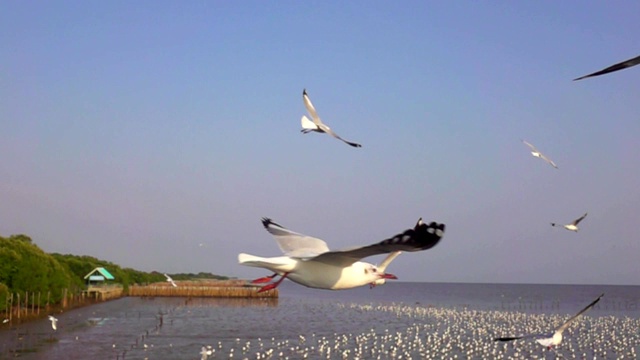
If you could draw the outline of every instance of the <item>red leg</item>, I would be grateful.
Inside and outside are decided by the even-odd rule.
[[[289,273],[287,271],[279,280],[274,283],[268,284],[262,287],[258,292],[259,293],[274,289],[284,280]]]
[[[256,284],[270,282],[276,275],[277,277],[277,273],[272,274],[274,275],[268,276],[267,276],[253,280],[251,283]]]

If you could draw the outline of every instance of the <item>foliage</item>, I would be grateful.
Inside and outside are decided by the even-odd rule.
[[[126,292],[131,284],[146,284],[156,282],[165,281],[164,274],[156,271],[150,272],[144,272],[129,268],[123,268],[116,264],[90,256],[52,253],[48,255],[34,243],[31,238],[25,235],[13,235],[6,238],[0,236],[0,306],[10,293],[20,293],[23,297],[26,292],[43,294],[50,293],[50,301],[55,304],[61,301],[64,289],[68,289],[71,293],[76,293],[85,288],[85,276],[97,267],[103,267],[115,277],[113,282],[121,284]],[[227,277],[201,272],[197,274],[188,273],[184,274],[170,274],[176,280],[207,279],[228,279]],[[46,296],[42,296],[40,302],[46,302]]]

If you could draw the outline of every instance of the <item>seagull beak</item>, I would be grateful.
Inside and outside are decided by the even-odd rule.
[[[383,279],[398,279],[395,275],[387,273],[382,273],[381,275],[380,273],[380,278]]]

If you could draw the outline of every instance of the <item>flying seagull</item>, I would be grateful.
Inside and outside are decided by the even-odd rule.
[[[399,251],[394,251],[388,255],[378,267],[378,271],[379,271],[384,273],[389,264],[399,255],[403,252]],[[384,278],[380,278],[382,279],[377,279],[377,280],[370,284],[370,288],[372,288],[376,286],[385,284],[386,283],[386,279]]]
[[[579,80],[590,77],[597,76],[624,69],[640,64],[640,56],[615,64],[597,72],[574,79],[574,81]]]
[[[531,150],[531,154],[535,157],[541,158],[543,160],[548,163],[555,168],[558,169],[558,167],[553,161],[548,158],[538,150],[537,150],[535,146],[524,140],[522,140],[523,143],[528,146]]]
[[[543,346],[545,346],[549,349],[560,344],[562,342],[563,336],[562,334],[571,324],[574,321],[580,316],[587,311],[592,308],[595,304],[599,302],[601,298],[605,294],[601,294],[600,296],[579,312],[557,328],[556,328],[554,333],[546,334],[532,334],[520,336],[512,337],[502,337],[494,338],[494,341],[503,341],[501,342],[516,340],[526,338],[537,338],[536,341]]]
[[[174,281],[169,275],[165,274],[163,275],[166,277],[166,281],[172,283],[170,284],[174,287],[177,287],[177,285]]]
[[[347,141],[343,139],[339,136],[328,126],[322,122],[309,98],[305,88],[303,91],[303,100],[304,104],[312,119],[312,121],[303,115],[301,121],[302,128],[301,132],[305,134],[313,131],[322,133],[326,133],[340,140],[353,147],[361,147],[361,145],[357,143]]]
[[[587,216],[587,213],[584,214],[584,215],[580,217],[575,220],[570,224],[564,225],[553,223],[551,223],[551,226],[562,226],[566,229],[571,231],[578,232],[579,229],[577,225]]]
[[[51,327],[52,325],[53,330],[57,330],[57,323],[58,319],[53,316],[49,315],[48,318],[51,322]]]
[[[365,257],[399,251],[420,251],[429,249],[438,244],[445,231],[445,225],[432,222],[427,225],[420,218],[414,228],[377,243],[366,246],[337,251],[330,251],[327,245],[323,240],[294,232],[289,230],[267,218],[263,218],[262,222],[267,231],[273,235],[280,248],[285,256],[265,258],[242,253],[238,257],[239,263],[244,265],[269,269],[275,273],[273,275],[254,280],[254,283],[267,283],[280,274],[280,279],[261,288],[260,292],[274,289],[286,278],[305,286],[313,288],[337,290],[354,288],[372,283],[380,279],[398,279],[394,275],[386,273],[374,265],[360,260]]]

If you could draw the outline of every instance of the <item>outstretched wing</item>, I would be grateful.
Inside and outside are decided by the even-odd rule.
[[[493,339],[493,341],[499,341],[504,342],[522,339],[531,338],[548,338],[553,336],[553,334],[548,334],[538,333],[536,334],[532,334],[519,336],[509,337],[498,337]]]
[[[581,222],[587,215],[587,213],[584,214],[584,215],[579,218],[573,221],[575,222],[571,223],[574,225],[578,225],[580,221]]]
[[[302,258],[307,258],[316,256],[329,251],[327,244],[323,240],[298,233],[289,230],[267,218],[263,218],[262,223],[266,230],[273,235],[282,252],[289,257]]]
[[[386,269],[389,265],[396,257],[402,253],[402,251],[394,251],[387,256],[378,267],[378,271],[381,272],[385,272]]]
[[[306,91],[306,89],[303,89],[303,100],[304,104],[312,119],[313,123],[317,125],[323,124],[315,109]]]
[[[604,293],[597,298],[583,309],[564,323],[559,327],[555,331],[561,333],[569,327],[571,323],[584,313],[590,309],[597,303],[601,300],[600,299],[604,296]]]
[[[432,222],[427,225],[420,218],[414,228],[406,230],[402,233],[372,245],[356,248],[338,251],[331,251],[318,255],[309,261],[317,261],[340,266],[347,266],[363,258],[375,255],[389,253],[397,251],[415,252],[429,249],[437,245],[444,234],[445,229],[445,225]]]
[[[330,128],[327,126],[323,124],[320,128],[321,129],[328,134],[334,137],[335,138],[340,140],[353,147],[362,147],[362,145],[360,144],[348,141],[342,138],[338,135]]]
[[[557,169],[558,168],[556,164],[550,159],[545,156],[544,154],[540,153],[540,157],[545,161],[555,168]]]
[[[618,63],[599,71],[574,79],[574,81],[579,80],[590,77],[597,76],[624,69],[630,67],[640,64],[640,56],[634,58]]]
[[[526,141],[522,139],[521,139],[524,144],[526,145],[533,151],[539,152],[535,147],[535,146]]]

